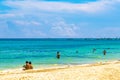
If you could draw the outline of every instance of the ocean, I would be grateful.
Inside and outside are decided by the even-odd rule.
[[[53,66],[56,65],[72,65],[83,64],[87,64],[99,62],[105,61],[118,60],[120,59],[120,39],[89,39],[71,38],[55,38],[51,39],[47,38],[43,38],[39,39],[0,39],[0,70],[10,69],[21,68],[25,63],[25,61],[31,61],[33,65],[34,68],[47,67]],[[56,57],[56,53],[59,52],[60,52],[60,59],[57,59]],[[103,55],[103,50],[106,50],[106,55]]]

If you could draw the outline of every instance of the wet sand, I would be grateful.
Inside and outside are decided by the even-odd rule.
[[[23,71],[22,69],[12,70],[10,70],[0,71],[0,80],[120,80],[120,61],[113,61],[111,62],[101,62],[93,64],[77,65],[69,65],[59,66],[55,66],[51,68],[36,69]]]

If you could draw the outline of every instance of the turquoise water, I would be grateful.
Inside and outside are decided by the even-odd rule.
[[[114,40],[96,39],[0,39],[0,70],[7,69],[21,68],[25,63],[25,61],[32,61],[34,68],[46,66],[52,66],[55,64],[61,65],[74,64],[74,65],[79,64],[84,64],[97,62],[102,61],[119,60],[120,58],[120,40]],[[56,58],[56,52],[59,51],[61,55],[61,58],[59,59]],[[107,53],[104,57],[103,53],[103,49],[107,51]],[[93,48],[96,48],[96,50],[93,54]]]

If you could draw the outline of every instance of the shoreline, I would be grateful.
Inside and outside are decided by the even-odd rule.
[[[120,61],[120,60],[116,60],[112,59],[114,60],[103,60],[94,62],[84,63],[76,63],[70,64],[72,63],[68,64],[56,64],[42,65],[37,65],[37,66],[33,64],[34,69],[32,70],[40,69],[44,69],[53,68],[65,66],[76,66],[89,65],[100,63],[112,62],[116,61]],[[4,71],[11,71],[18,70],[22,70],[23,69],[22,64],[20,68],[20,66],[13,68],[4,69],[0,69],[0,73],[2,71],[6,72]],[[19,68],[18,69],[18,67],[19,67]]]
[[[23,73],[29,72],[27,73],[32,72],[47,72],[48,70],[48,72],[53,70],[66,69],[74,67],[86,67],[99,66],[105,65],[109,64],[120,63],[120,60],[116,60],[112,61],[106,61],[102,62],[104,61],[95,63],[83,64],[74,64],[76,65],[72,64],[64,65],[54,64],[53,66],[49,67],[43,67],[45,66],[42,67],[29,70],[23,70],[23,68],[19,68],[11,69],[0,70],[0,75],[9,74],[14,74],[18,73],[16,74]]]
[[[24,71],[20,69],[9,70],[4,71],[0,71],[0,80],[119,80],[120,78],[120,60],[116,60],[118,61],[101,62],[96,63],[92,64],[75,65],[58,66],[56,67],[48,68],[44,68],[29,70]]]

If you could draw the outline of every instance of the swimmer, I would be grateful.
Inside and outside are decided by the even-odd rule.
[[[96,48],[93,48],[93,54],[96,50]]]
[[[104,50],[103,53],[103,55],[106,55],[106,50]]]
[[[59,58],[60,60],[60,53],[58,51],[56,56],[58,60]]]

